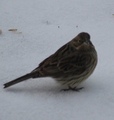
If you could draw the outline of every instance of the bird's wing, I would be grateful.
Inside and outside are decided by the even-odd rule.
[[[50,65],[49,66],[55,65],[56,66],[58,62],[58,61],[60,58],[60,57],[64,56],[64,54],[67,48],[68,48],[68,44],[63,45],[61,48],[60,48],[53,54],[47,58],[42,61],[39,65],[39,67],[46,66]]]
[[[87,58],[88,56],[82,52],[79,51],[74,47],[69,44],[67,44],[63,46],[59,49],[53,54],[40,63],[38,67],[34,70],[32,71],[36,71],[38,69],[42,70],[43,73],[44,71],[47,76],[50,75],[50,76],[53,75],[60,73],[62,74],[63,73],[68,73],[74,71],[80,74],[81,72],[85,71],[86,67]]]
[[[81,53],[76,51],[76,52],[67,56],[66,56],[59,60],[58,64],[57,65],[57,66],[59,70],[64,72],[65,73],[73,72],[74,71],[78,73],[84,72],[87,66],[89,55],[87,54]]]

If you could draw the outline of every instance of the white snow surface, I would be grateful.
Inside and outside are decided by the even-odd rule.
[[[113,120],[114,118],[114,0],[48,0],[1,0],[0,7],[0,29],[2,30],[2,34],[0,34],[0,120]],[[91,40],[95,46],[98,53],[98,64],[95,71],[89,79],[79,86],[84,86],[84,89],[79,92],[75,92],[71,91],[67,92],[61,92],[60,87],[53,79],[47,78],[31,79],[11,87],[7,89],[3,89],[3,84],[9,81],[27,73],[33,70],[40,62],[53,53],[60,47],[66,43],[74,37],[81,32],[88,32],[91,36]],[[17,29],[17,31],[7,31],[10,29]]]

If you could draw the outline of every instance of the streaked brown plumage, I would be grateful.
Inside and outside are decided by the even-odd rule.
[[[77,86],[83,81],[87,79],[93,72],[97,64],[97,53],[95,49],[95,48],[90,40],[90,35],[87,33],[83,32],[79,34],[69,42],[68,43],[64,45],[53,54],[40,63],[38,67],[31,72],[23,76],[9,82],[4,84],[4,88],[6,88],[23,81],[32,78],[47,77],[51,77],[53,78],[64,86],[68,86],[66,90],[78,90]]]

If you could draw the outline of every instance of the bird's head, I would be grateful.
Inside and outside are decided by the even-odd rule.
[[[85,50],[86,48],[86,50],[91,48],[94,47],[91,41],[90,40],[90,35],[89,34],[85,32],[82,32],[78,34],[72,41],[76,48],[82,50],[80,49]]]

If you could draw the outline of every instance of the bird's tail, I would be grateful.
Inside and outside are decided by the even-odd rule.
[[[31,78],[35,78],[33,77],[36,76],[38,77],[38,73],[34,72],[30,72],[32,73],[29,73],[20,77],[13,80],[4,84],[4,88],[7,88],[11,86],[21,82],[27,80]]]

